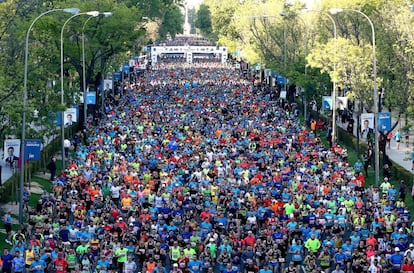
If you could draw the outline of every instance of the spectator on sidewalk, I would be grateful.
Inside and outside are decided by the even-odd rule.
[[[11,245],[12,245],[11,236],[12,236],[11,231],[12,233],[12,220],[11,211],[9,210],[4,214],[3,218],[3,222],[4,228],[6,232],[6,237],[5,242]]]
[[[64,154],[65,158],[68,158],[69,156],[69,151],[71,146],[71,142],[70,140],[65,138],[64,141],[63,145],[64,147]]]
[[[411,130],[412,129],[408,128],[404,131],[404,137],[406,145],[406,148],[409,148],[410,132]]]
[[[56,164],[56,157],[53,156],[47,166],[48,171],[49,169],[50,175],[50,181],[52,181],[53,182],[55,178],[56,174],[57,167]]]

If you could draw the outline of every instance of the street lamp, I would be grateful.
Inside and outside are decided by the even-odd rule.
[[[83,25],[82,30],[82,70],[83,76],[82,74],[83,80],[83,89],[84,109],[84,120],[86,124],[87,112],[87,107],[86,94],[87,90],[86,83],[86,72],[85,53],[85,35],[84,31],[86,26],[90,19],[91,19],[97,16],[90,16],[85,22]],[[107,17],[112,16],[112,12],[102,12],[104,13],[99,13],[99,15],[104,15],[104,17]]]
[[[29,39],[30,33],[35,23],[42,17],[46,15],[54,12],[61,11],[73,14],[77,14],[80,10],[77,8],[66,8],[64,9],[55,9],[47,11],[41,14],[34,19],[27,30],[25,42],[24,68],[23,97],[23,102],[22,123],[21,140],[22,146],[21,144],[20,167],[20,193],[19,216],[19,223],[21,224],[23,221],[23,196],[24,178],[25,160],[24,156],[25,152],[24,142],[25,142],[26,113],[27,99],[27,86],[28,64],[28,49]]]
[[[87,12],[79,13],[75,14],[66,20],[62,27],[61,32],[60,41],[61,39],[60,49],[61,69],[60,74],[61,72],[61,101],[62,107],[64,104],[64,78],[63,80],[64,75],[63,70],[64,70],[63,47],[63,33],[66,25],[74,18],[78,16],[84,15],[88,15],[91,17],[95,17],[101,14],[97,11],[89,11],[91,12]],[[65,168],[65,162],[64,141],[65,138],[64,133],[64,111],[62,111],[61,114],[61,138],[62,166],[62,170],[66,169]]]
[[[298,15],[295,16],[302,22],[305,32],[305,54],[304,52],[305,58],[304,63],[304,67],[305,79],[307,76],[307,66],[306,57],[308,54],[308,45],[309,31],[306,23],[302,17]],[[306,97],[305,95],[305,100],[303,101],[304,105],[304,118],[306,121],[307,117],[307,104]],[[286,17],[287,15],[287,13],[283,12],[279,14],[281,15],[279,16]]]
[[[379,142],[378,119],[379,105],[378,100],[377,79],[376,56],[375,28],[373,23],[371,19],[363,12],[359,10],[351,9],[334,8],[329,10],[330,13],[333,14],[339,13],[345,11],[350,11],[358,13],[367,19],[371,27],[372,38],[373,58],[373,67],[374,101],[374,141],[375,145],[374,149],[375,171],[375,181],[377,187],[379,183]]]
[[[332,143],[335,144],[337,135],[336,131],[336,78],[335,80],[336,64],[337,44],[337,30],[336,23],[332,16],[328,13],[324,13],[331,21],[333,25],[334,35],[334,61],[333,66],[334,76],[332,79],[333,88],[332,95]]]

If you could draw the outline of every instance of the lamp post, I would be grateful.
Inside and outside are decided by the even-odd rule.
[[[358,13],[367,19],[371,27],[373,56],[373,71],[374,105],[374,141],[375,145],[374,150],[375,172],[375,181],[377,187],[379,183],[379,141],[378,120],[379,104],[378,99],[377,78],[376,55],[375,29],[374,25],[371,19],[363,12],[359,10],[351,9],[334,8],[329,10],[330,14],[334,14],[345,11],[349,11]]]
[[[84,109],[84,121],[86,125],[87,113],[87,107],[86,94],[87,90],[86,83],[86,72],[85,53],[85,35],[84,31],[86,26],[90,19],[94,18],[96,16],[90,16],[84,23],[82,29],[82,71],[83,85],[83,89]],[[99,15],[103,15],[106,17],[112,16],[112,12],[102,12],[104,13],[99,13]]]
[[[332,16],[328,13],[325,13],[326,15],[331,21],[333,25],[334,35],[334,61],[333,66],[334,76],[332,80],[333,87],[332,96],[332,143],[335,144],[337,135],[336,131],[336,81],[335,77],[336,67],[336,63],[337,43],[337,30],[336,23]]]
[[[306,23],[302,17],[298,15],[295,16],[302,22],[305,32],[305,54],[304,52],[305,58],[304,63],[304,67],[305,79],[307,76],[307,68],[306,57],[308,54],[308,41],[309,35],[308,28]],[[304,118],[306,121],[307,115],[307,104],[306,95],[304,98],[303,104],[304,102]],[[281,15],[279,16],[285,17],[288,15],[284,12],[283,12],[279,14]]]
[[[84,15],[88,15],[91,17],[95,17],[101,14],[97,11],[91,11],[89,12],[77,13],[68,18],[63,25],[61,30],[60,41],[61,39],[60,48],[61,72],[60,70],[61,76],[61,101],[62,107],[64,104],[64,78],[63,80],[64,75],[63,70],[64,70],[63,47],[63,33],[66,25],[74,18],[78,16]],[[64,119],[64,111],[62,111],[61,114],[61,138],[62,166],[62,170],[66,169],[65,168],[65,161],[64,142],[65,137],[64,134],[64,126],[65,128]]]
[[[25,157],[24,159],[25,149],[24,145],[25,139],[26,113],[27,99],[27,86],[28,64],[28,49],[29,39],[30,33],[35,23],[42,17],[48,14],[55,12],[61,11],[73,14],[77,14],[80,10],[76,8],[66,8],[64,9],[55,9],[47,11],[41,14],[34,19],[27,30],[25,42],[24,68],[23,93],[23,103],[22,122],[21,141],[20,170],[20,191],[19,214],[19,223],[21,224],[23,221],[23,193],[24,181]]]

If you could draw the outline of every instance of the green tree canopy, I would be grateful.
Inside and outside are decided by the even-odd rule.
[[[200,30],[203,35],[207,37],[211,37],[212,35],[212,29],[211,14],[208,6],[202,3],[197,11],[196,16],[195,26]]]
[[[102,12],[110,11],[114,15],[106,18],[102,16],[92,19],[84,26],[87,16],[78,16],[69,22],[64,31],[65,106],[71,105],[79,96],[79,90],[82,90],[82,28],[85,34],[86,76],[88,82],[94,82],[99,71],[102,75],[117,70],[121,63],[138,54],[148,38],[145,26],[152,22],[159,26],[151,34],[161,32],[154,37],[164,36],[169,32],[172,36],[181,31],[182,23],[182,15],[179,9],[182,1],[170,0],[126,0],[111,0],[89,1],[73,0],[39,1],[9,0],[0,2],[0,61],[0,121],[0,134],[2,138],[13,135],[19,137],[22,108],[23,68],[24,47],[26,32],[33,19],[42,13],[48,10],[71,7],[77,7],[82,12],[96,10]],[[28,66],[28,91],[27,124],[31,126],[36,123],[42,124],[45,130],[45,136],[49,133],[53,134],[53,122],[55,118],[53,113],[61,109],[60,100],[60,33],[63,24],[71,15],[61,12],[55,12],[43,17],[36,22],[30,35]],[[29,139],[34,131],[27,130]],[[33,114],[36,108],[38,113],[37,117]],[[46,128],[46,124],[50,124],[50,128]]]

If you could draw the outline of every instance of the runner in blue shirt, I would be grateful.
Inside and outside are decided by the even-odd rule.
[[[397,247],[394,248],[395,253],[391,255],[389,261],[391,265],[392,273],[399,273],[401,269],[403,260],[403,254],[401,254],[400,249]]]
[[[188,269],[189,269],[191,273],[200,273],[202,269],[202,263],[201,261],[197,259],[197,255],[193,255],[192,259],[188,262]]]
[[[44,273],[46,267],[46,263],[42,260],[40,260],[40,258],[38,254],[35,254],[35,259],[30,266],[30,271],[33,273]]]
[[[12,263],[13,272],[16,273],[23,273],[23,272],[25,269],[25,260],[23,256],[20,251],[16,251],[15,253],[15,257],[13,258]]]
[[[2,272],[7,273],[11,273],[12,269],[12,264],[13,258],[14,258],[12,254],[10,254],[8,248],[4,248],[4,251],[2,255],[1,254],[2,266]]]

